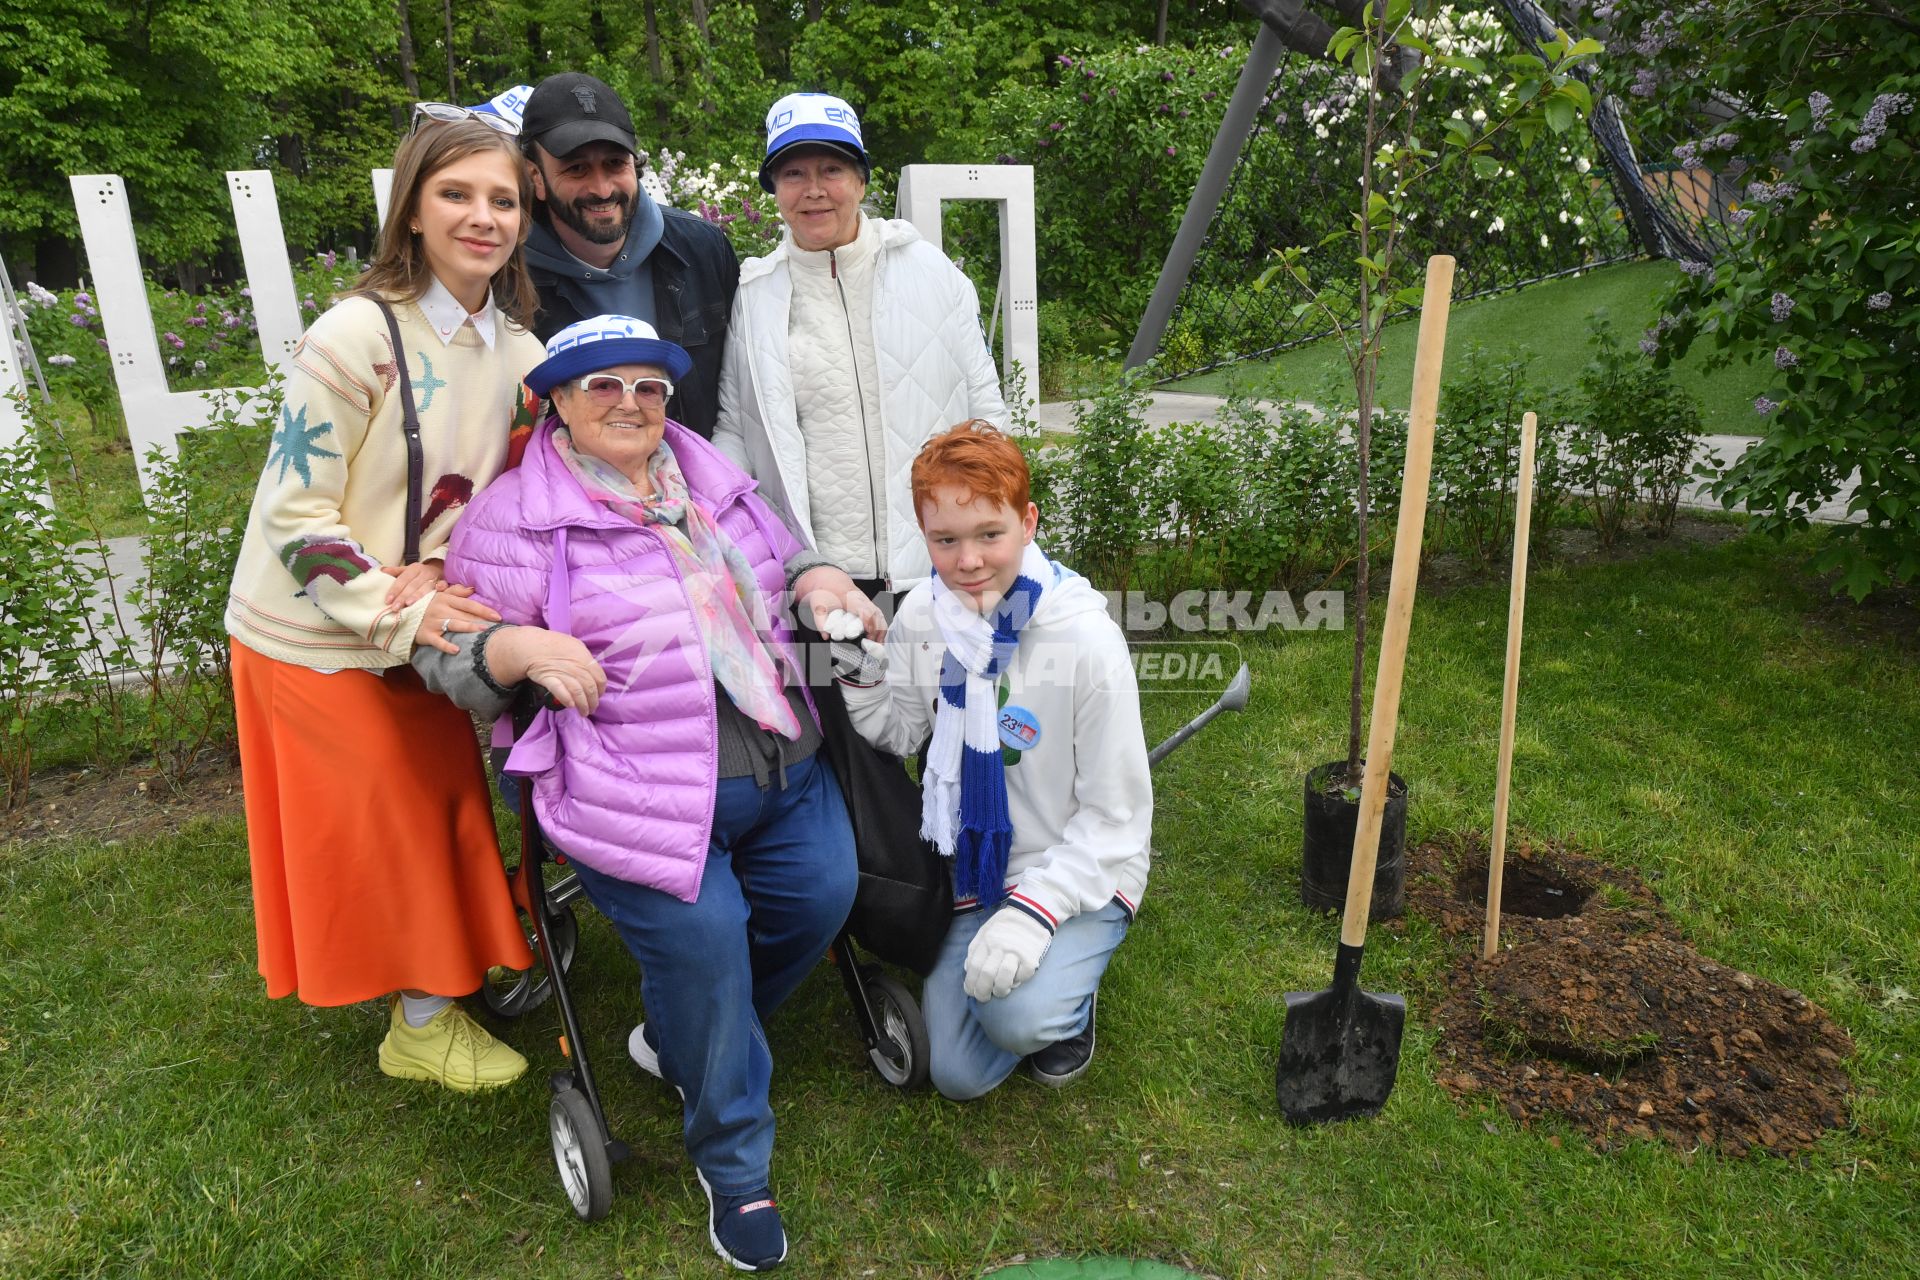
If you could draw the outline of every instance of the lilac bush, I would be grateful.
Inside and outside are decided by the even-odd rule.
[[[1680,278],[1663,302],[1668,319],[1656,337],[1662,362],[1707,343],[1721,362],[1745,354],[1773,375],[1752,406],[1763,439],[1724,474],[1715,491],[1730,506],[1746,504],[1761,527],[1780,536],[1801,526],[1856,473],[1860,479],[1848,503],[1854,521],[1835,528],[1816,554],[1816,567],[1836,571],[1835,588],[1858,597],[1920,577],[1920,439],[1914,427],[1910,373],[1920,356],[1920,246],[1911,211],[1920,204],[1920,116],[1920,26],[1882,0],[1839,0],[1813,7],[1790,0],[1697,0],[1682,9],[1656,0],[1617,0],[1611,25],[1629,47],[1604,67],[1613,92],[1635,95],[1637,122],[1647,131],[1691,139],[1691,159],[1742,196],[1727,218],[1733,247],[1716,271]],[[1751,172],[1744,186],[1728,181]]]

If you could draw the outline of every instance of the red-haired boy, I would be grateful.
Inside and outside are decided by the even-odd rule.
[[[859,733],[876,746],[904,756],[928,747],[923,779],[923,834],[952,858],[957,914],[923,993],[933,1084],[955,1101],[985,1095],[1022,1064],[1040,1082],[1061,1086],[1083,1074],[1092,1058],[1097,987],[1141,900],[1148,875],[1151,787],[1136,686],[1123,635],[1087,580],[1048,559],[1033,541],[1038,517],[1023,456],[1013,440],[975,420],[929,439],[911,468],[911,493],[936,575],[904,596],[888,635],[884,663],[869,663],[862,680],[843,679],[846,706]]]

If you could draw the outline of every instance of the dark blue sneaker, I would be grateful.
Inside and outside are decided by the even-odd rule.
[[[1095,1015],[1097,1008],[1097,994],[1090,1001],[1086,1026],[1077,1034],[1036,1051],[1025,1058],[1027,1073],[1037,1082],[1056,1088],[1063,1087],[1082,1076],[1090,1065],[1095,1046]]]
[[[709,1203],[710,1240],[718,1255],[737,1269],[752,1272],[769,1270],[779,1265],[787,1256],[787,1241],[779,1212],[769,1190],[764,1187],[744,1196],[723,1196],[715,1193],[697,1168],[696,1175]]]

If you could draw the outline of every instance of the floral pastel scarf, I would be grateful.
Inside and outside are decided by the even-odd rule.
[[[685,585],[693,617],[715,677],[737,707],[763,728],[795,741],[802,731],[784,691],[785,684],[771,646],[771,627],[761,590],[744,555],[691,494],[670,446],[662,439],[648,461],[648,474],[656,493],[643,496],[634,484],[610,463],[577,450],[566,427],[557,425],[551,437],[557,454],[590,499],[660,534]]]

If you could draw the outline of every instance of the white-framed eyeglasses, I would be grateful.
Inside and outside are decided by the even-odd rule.
[[[663,406],[673,395],[676,384],[664,378],[645,376],[629,381],[610,373],[599,373],[577,379],[575,384],[593,404],[603,406],[619,405],[629,392],[640,406]]]
[[[516,136],[519,131],[511,121],[493,111],[484,111],[446,102],[416,102],[413,108],[411,128],[417,129],[422,118],[448,123],[471,119],[478,120],[500,132]]]

